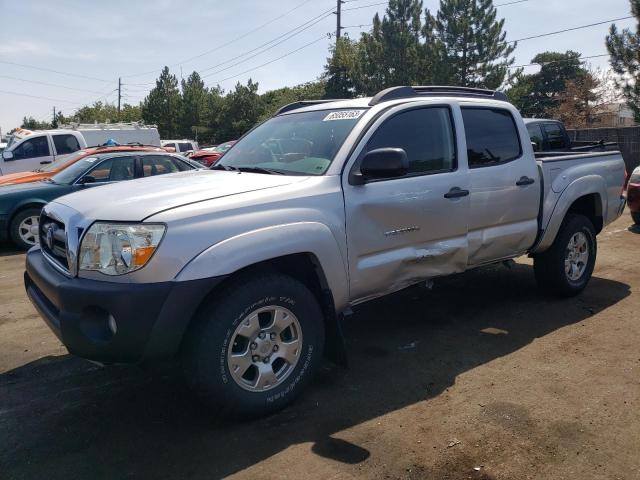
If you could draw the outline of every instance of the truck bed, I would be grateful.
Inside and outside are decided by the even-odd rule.
[[[545,231],[550,228],[554,210],[562,208],[562,202],[568,188],[578,191],[578,197],[596,193],[600,198],[602,222],[604,226],[617,218],[620,206],[621,182],[624,177],[624,164],[621,153],[616,151],[579,153],[571,152],[541,152],[536,154],[536,158],[539,168],[542,181],[540,222],[541,238]],[[593,185],[594,181],[598,187],[595,192]],[[585,188],[584,192],[580,192],[581,188]],[[587,187],[588,182],[592,185]]]

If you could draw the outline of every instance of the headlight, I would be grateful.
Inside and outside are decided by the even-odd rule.
[[[95,222],[86,233],[81,244],[79,259],[79,269],[87,271],[98,271],[108,275],[120,275],[135,271],[143,267],[153,255],[161,240],[166,229],[165,225],[159,224],[119,224]]]

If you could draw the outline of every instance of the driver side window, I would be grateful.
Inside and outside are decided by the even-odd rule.
[[[88,173],[87,176],[95,178],[95,183],[102,183],[129,180],[133,179],[135,175],[135,157],[118,157],[105,160]]]
[[[454,170],[456,166],[456,159],[455,136],[453,131],[451,114],[447,107],[430,107],[409,110],[398,113],[387,120],[380,126],[367,143],[366,152],[381,148],[401,148],[406,152],[409,163],[409,175],[428,174]]]
[[[23,159],[27,159],[48,156],[50,155],[48,141],[46,136],[42,136],[38,137],[32,138],[25,141],[13,150],[13,156],[15,160]]]

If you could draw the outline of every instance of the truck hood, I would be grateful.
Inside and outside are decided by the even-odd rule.
[[[199,170],[158,176],[101,186],[89,187],[85,190],[58,198],[56,202],[70,207],[90,219],[99,220],[130,221],[140,221],[156,213],[185,205],[248,192],[278,187],[302,181],[308,177],[205,170]]]

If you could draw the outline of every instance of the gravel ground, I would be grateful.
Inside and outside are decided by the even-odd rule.
[[[633,229],[627,213],[599,236],[598,262],[591,283],[581,296],[563,301],[544,298],[536,290],[530,260],[523,258],[510,268],[501,265],[438,281],[432,290],[413,288],[359,307],[344,327],[350,352],[349,369],[326,364],[313,385],[294,405],[271,417],[241,424],[211,417],[185,387],[174,367],[164,366],[150,371],[132,367],[102,368],[70,356],[36,314],[26,298],[22,284],[24,255],[4,247],[0,252],[0,479],[4,479],[237,478],[266,479],[275,478],[542,479],[640,479],[640,248],[640,229]]]

